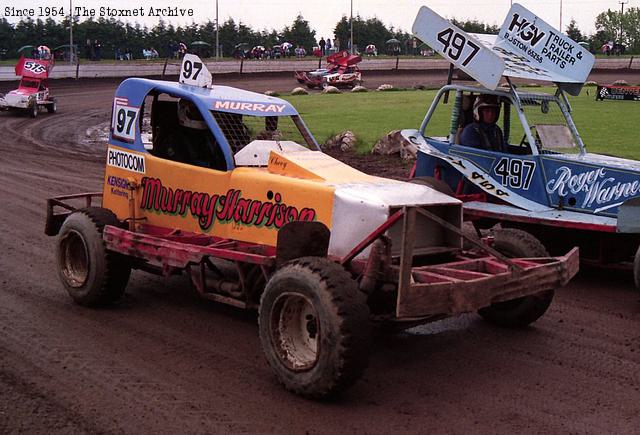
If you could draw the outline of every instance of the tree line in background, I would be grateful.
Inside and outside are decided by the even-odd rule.
[[[134,58],[142,58],[142,51],[153,48],[163,57],[171,54],[178,42],[189,46],[198,40],[210,44],[209,55],[215,54],[215,23],[211,21],[204,23],[176,27],[161,20],[151,28],[136,23],[132,24],[113,19],[98,18],[81,21],[76,19],[73,26],[74,42],[81,56],[88,56],[87,42],[99,41],[103,58],[114,58],[116,51],[132,53]],[[309,54],[321,37],[332,39],[334,47],[348,48],[350,36],[350,19],[344,15],[336,24],[333,35],[317,35],[304,18],[299,14],[290,26],[286,26],[281,30],[256,30],[231,18],[221,24],[219,31],[219,42],[223,56],[232,56],[238,44],[246,44],[249,48],[260,45],[269,47],[286,42],[305,48]],[[623,13],[609,10],[598,15],[595,22],[596,33],[586,36],[572,19],[566,29],[567,35],[578,42],[588,42],[592,52],[598,52],[603,45],[612,41],[625,46],[627,53],[640,53],[640,8],[630,7]],[[46,45],[52,48],[69,44],[69,17],[59,22],[52,19],[40,20],[25,19],[13,25],[4,18],[0,19],[0,50],[6,50],[5,56],[15,58],[20,47],[27,45]],[[416,54],[412,35],[404,31],[387,26],[377,18],[365,19],[358,15],[353,20],[354,43],[361,52],[370,44],[376,45],[379,53],[386,53],[388,46],[387,41],[396,39],[402,54]],[[452,22],[468,32],[498,34],[499,26],[485,24],[474,20],[458,21],[453,18]]]

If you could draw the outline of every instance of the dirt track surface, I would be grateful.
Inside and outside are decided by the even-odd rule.
[[[610,272],[585,271],[567,287],[559,291],[549,312],[532,327],[518,332],[490,327],[473,314],[420,327],[403,334],[377,338],[366,375],[337,402],[313,403],[286,392],[278,385],[261,352],[255,315],[193,298],[184,276],[166,280],[134,271],[124,301],[113,309],[91,310],[74,305],[62,289],[55,272],[54,240],[43,235],[46,197],[100,189],[106,148],[81,145],[85,129],[108,120],[115,83],[100,82],[79,87],[59,83],[60,114],[41,114],[36,120],[0,113],[0,201],[3,209],[0,229],[0,433],[396,433],[636,433],[640,424],[640,301],[629,275]],[[291,88],[290,80],[250,82],[241,85],[257,90]]]

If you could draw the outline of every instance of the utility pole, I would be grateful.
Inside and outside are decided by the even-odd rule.
[[[619,3],[621,6],[620,26],[620,34],[618,43],[622,44],[623,32],[623,23],[624,9],[624,5],[627,4],[628,4],[628,0],[626,1],[619,1]]]
[[[216,51],[216,60],[218,61],[220,60],[219,45],[219,9],[218,0],[216,0]]]
[[[73,15],[72,0],[69,0],[69,18],[70,36],[69,59],[70,65],[73,65],[74,55],[75,49],[74,51],[73,38]]]
[[[564,32],[562,28],[562,0],[560,0],[560,17],[559,24],[560,22],[559,30],[561,33],[565,33]]]
[[[353,54],[354,54],[353,40],[353,0],[351,0],[351,4],[350,21],[350,53]]]

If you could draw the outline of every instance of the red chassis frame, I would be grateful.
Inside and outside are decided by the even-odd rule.
[[[416,215],[421,214],[464,238],[461,230],[421,207],[402,207],[343,258],[332,258],[360,279],[361,287],[375,285],[370,279],[396,284],[397,300],[395,320],[408,321],[473,311],[491,304],[524,296],[565,285],[578,271],[578,248],[559,258],[509,259],[485,244],[468,238],[480,251],[466,252],[453,248],[434,248],[426,254],[449,254],[453,260],[446,263],[415,266],[413,245]],[[198,292],[205,298],[244,308],[256,308],[247,296],[248,273],[259,271],[265,283],[276,268],[276,247],[156,227],[136,222],[134,212],[127,229],[106,225],[102,233],[107,249],[131,258],[134,267],[165,276],[188,271]],[[102,193],[86,193],[52,198],[47,201],[47,219],[45,233],[55,235],[68,215],[79,208],[70,205],[69,201],[83,201],[85,207],[91,206],[95,198],[101,197]],[[239,283],[224,281],[217,284],[226,288],[225,294],[238,295],[238,297],[226,296],[210,291],[204,276],[204,267],[208,258],[224,259],[235,263],[238,271]],[[399,264],[380,262],[384,252],[390,252],[390,244],[384,233],[401,219],[403,226]],[[371,246],[371,253],[366,260],[356,259],[359,253]],[[63,208],[65,212],[55,213],[55,207]]]

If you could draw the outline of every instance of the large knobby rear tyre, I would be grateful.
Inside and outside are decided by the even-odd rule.
[[[483,318],[491,323],[504,327],[519,328],[525,327],[538,319],[547,311],[554,297],[554,290],[548,290],[536,294],[508,301],[496,303],[477,311]],[[549,256],[548,252],[542,243],[532,235],[522,230],[506,228],[494,230],[493,234],[495,239],[493,247],[500,252],[510,258],[545,257]]]
[[[359,378],[368,364],[371,334],[366,296],[359,290],[356,283],[341,266],[324,258],[308,257],[295,260],[285,265],[271,277],[262,296],[259,312],[259,329],[262,346],[269,364],[282,384],[289,390],[306,397],[319,399],[332,396],[348,388]]]
[[[72,213],[64,222],[59,232],[57,246],[58,275],[63,285],[73,300],[80,305],[91,307],[98,307],[112,304],[120,299],[128,282],[131,270],[130,266],[123,257],[107,250],[102,235],[105,225],[119,226],[119,222],[116,216],[109,210],[97,207],[90,207]]]
[[[634,259],[633,268],[634,282],[636,290],[640,290],[640,246],[639,246],[636,252]]]

